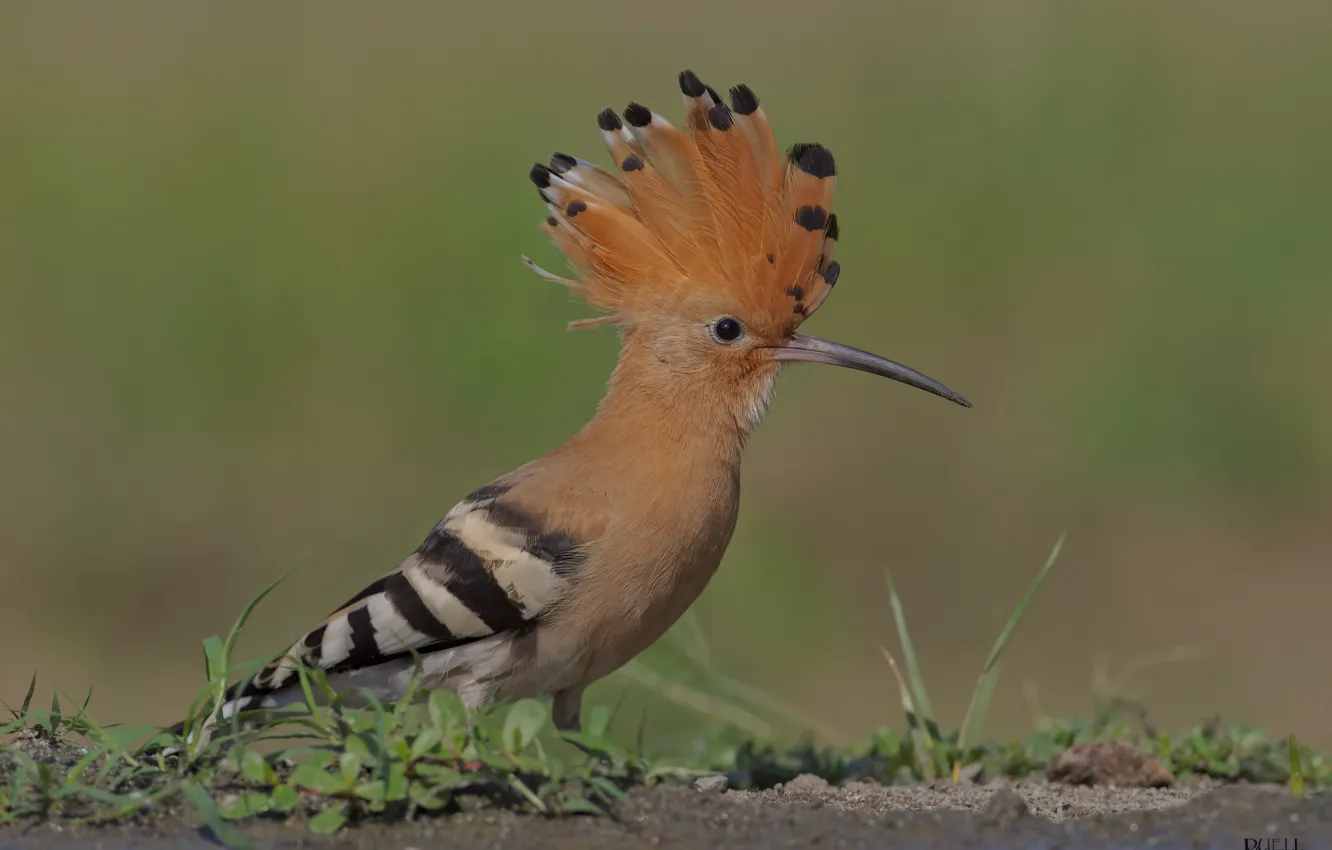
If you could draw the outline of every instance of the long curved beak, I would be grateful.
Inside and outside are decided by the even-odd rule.
[[[841,366],[885,377],[926,391],[968,408],[973,406],[966,398],[935,380],[905,365],[853,347],[800,334],[795,334],[782,346],[773,348],[773,358],[779,361],[807,361]]]

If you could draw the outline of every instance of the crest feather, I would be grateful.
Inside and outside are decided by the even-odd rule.
[[[690,294],[709,294],[729,300],[748,322],[766,333],[789,334],[823,303],[841,271],[832,257],[840,234],[832,207],[837,172],[832,154],[819,144],[796,144],[783,156],[756,94],[745,84],[730,89],[731,104],[689,70],[678,75],[685,109],[684,131],[640,103],[631,103],[622,116],[604,109],[596,119],[619,176],[576,157],[556,153],[548,166],[534,165],[531,176],[550,208],[543,229],[567,257],[578,278],[570,287],[589,303],[627,321],[640,320]]]

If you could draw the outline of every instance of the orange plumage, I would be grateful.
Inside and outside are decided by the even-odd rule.
[[[744,316],[752,332],[775,338],[790,334],[819,307],[836,278],[837,267],[831,265],[832,202],[837,178],[833,155],[820,144],[796,144],[783,159],[769,122],[748,86],[732,88],[732,105],[725,104],[689,70],[679,75],[686,115],[684,131],[639,104],[630,104],[622,119],[611,110],[602,111],[598,121],[620,177],[592,172],[592,166],[564,155],[532,170],[533,179],[551,206],[546,230],[580,276],[573,290],[592,305],[609,312],[615,321],[630,325],[701,302]]]

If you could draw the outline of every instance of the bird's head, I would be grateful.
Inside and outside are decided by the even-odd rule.
[[[783,154],[754,93],[744,84],[731,89],[731,105],[689,70],[679,76],[687,120],[684,132],[639,103],[632,104],[620,115],[606,108],[597,120],[619,174],[613,174],[577,157],[557,153],[547,165],[535,165],[530,173],[549,209],[543,229],[567,257],[578,278],[569,281],[538,269],[541,274],[562,283],[606,315],[573,326],[616,324],[624,340],[622,368],[632,361],[638,379],[670,388],[692,387],[729,406],[752,426],[761,416],[782,363],[804,361],[844,366],[900,381],[969,407],[969,401],[935,380],[901,364],[861,350],[796,332],[822,305],[839,279],[840,266],[833,258],[840,230],[832,204],[837,175],[833,155],[820,144],[796,144]]]

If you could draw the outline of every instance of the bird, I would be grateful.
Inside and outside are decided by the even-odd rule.
[[[591,421],[554,450],[476,489],[447,511],[415,551],[301,636],[286,652],[225,691],[219,716],[252,715],[304,700],[297,667],[320,668],[336,692],[355,693],[364,688],[386,703],[402,699],[413,685],[455,691],[469,711],[529,697],[549,697],[556,729],[579,731],[583,691],[647,649],[695,602],[718,568],[737,524],[742,451],[770,405],[779,373],[789,364],[812,362],[851,368],[906,384],[969,408],[970,401],[932,378],[885,357],[797,332],[833,292],[842,268],[833,256],[841,233],[832,205],[838,176],[833,154],[820,143],[799,143],[782,151],[756,95],[746,84],[729,89],[730,103],[688,69],[678,76],[685,118],[681,127],[638,102],[596,116],[614,171],[560,152],[528,172],[547,210],[540,228],[565,256],[572,278],[552,273],[523,258],[537,274],[562,286],[599,314],[570,324],[570,330],[612,326],[619,336],[619,358]]]

